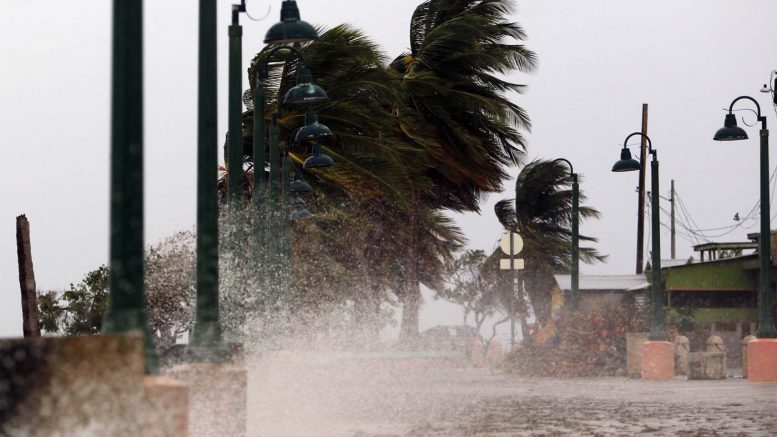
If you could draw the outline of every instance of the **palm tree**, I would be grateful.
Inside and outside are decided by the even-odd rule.
[[[445,209],[456,211],[479,211],[479,202],[483,194],[500,190],[502,182],[507,178],[506,166],[518,163],[524,146],[524,141],[518,129],[531,127],[527,113],[504,95],[507,91],[522,92],[523,86],[505,81],[496,76],[516,69],[526,72],[532,71],[535,65],[535,55],[522,45],[513,43],[526,37],[519,25],[507,20],[511,4],[508,0],[426,0],[418,6],[411,20],[410,37],[410,51],[399,56],[390,65],[402,77],[399,85],[401,105],[396,108],[402,139],[415,149],[422,150],[429,161],[425,174],[432,180],[436,190],[430,195],[411,188],[408,222],[411,229],[421,229],[420,222],[424,208]],[[412,337],[418,333],[419,267],[411,262],[407,269],[406,284],[403,296],[403,336]],[[413,237],[408,240],[408,249],[412,254],[420,250],[419,239]]]
[[[496,216],[504,228],[519,233],[524,241],[524,247],[520,255],[525,261],[525,269],[520,273],[531,303],[535,316],[540,324],[546,323],[550,317],[550,291],[554,283],[553,274],[569,272],[571,265],[571,233],[572,203],[571,178],[567,167],[559,162],[535,160],[525,166],[518,175],[515,185],[515,198],[499,201],[495,206]],[[600,254],[593,247],[580,247],[580,260],[587,263],[602,261],[607,257]],[[599,212],[592,207],[580,206],[579,211],[581,220],[599,218]],[[582,242],[597,242],[595,238],[581,235],[578,239]],[[580,202],[587,198],[580,192]]]

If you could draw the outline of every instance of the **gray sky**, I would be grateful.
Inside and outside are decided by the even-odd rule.
[[[700,229],[733,225],[733,213],[748,214],[758,197],[758,128],[747,128],[751,141],[717,144],[710,139],[723,122],[724,110],[734,97],[747,93],[759,100],[773,127],[775,114],[768,95],[757,92],[777,65],[777,10],[770,0],[726,1],[526,0],[518,2],[514,17],[528,32],[527,46],[539,55],[539,69],[532,75],[517,75],[512,79],[529,85],[527,93],[514,99],[530,113],[534,128],[528,136],[528,158],[568,158],[583,177],[581,187],[603,215],[601,221],[583,224],[580,232],[600,238],[599,250],[610,255],[608,263],[582,267],[583,274],[633,274],[636,242],[636,174],[616,174],[609,172],[625,136],[640,129],[642,102],[650,105],[649,133],[660,156],[662,194],[668,195],[670,178]],[[13,217],[25,213],[30,221],[36,278],[40,290],[65,287],[108,259],[108,191],[111,7],[108,1],[3,0],[0,6],[0,171],[5,181],[0,187],[0,336],[21,335],[21,317]],[[145,1],[146,241],[150,244],[177,230],[193,228],[195,221],[197,30],[197,5],[192,0]],[[366,31],[392,58],[407,48],[410,15],[420,0],[298,0],[303,20],[330,27],[347,21]],[[510,196],[511,182],[505,194],[492,196],[479,214],[457,217],[473,248],[491,249],[502,232],[493,214],[493,203]],[[266,20],[255,23],[244,18],[244,67],[259,49],[266,29],[278,19],[280,1],[247,0],[250,13],[262,17],[271,3],[273,10]],[[230,2],[219,1],[219,132],[226,132],[226,49]],[[755,219],[718,240],[735,241],[758,229]],[[678,257],[691,256],[691,244],[678,235]],[[664,259],[669,253],[668,231],[661,230]],[[751,123],[754,116],[741,112]]]

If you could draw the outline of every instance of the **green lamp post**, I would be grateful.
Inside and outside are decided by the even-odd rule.
[[[146,373],[156,373],[158,369],[158,355],[151,338],[145,307],[144,277],[143,180],[143,72],[142,1],[113,0],[113,9],[111,141],[110,260],[110,297],[103,330],[107,333],[140,332],[143,336]]]
[[[237,202],[243,195],[243,148],[242,125],[242,27],[239,23],[239,12],[246,12],[245,0],[238,4],[232,5],[231,14],[231,23],[228,28],[229,44],[228,119],[228,130],[227,177],[227,197],[231,206],[238,206]]]
[[[571,306],[573,310],[578,309],[579,305],[579,213],[579,191],[578,174],[574,172],[573,166],[570,161],[564,158],[557,158],[552,163],[560,162],[564,162],[568,165],[572,182],[572,204],[571,227],[571,232],[572,254],[571,259],[572,263],[571,270]]]
[[[632,158],[631,154],[628,148],[628,140],[634,136],[644,137],[648,143],[648,151],[653,157],[651,163],[651,221],[652,255],[651,262],[652,266],[651,299],[652,308],[651,315],[651,330],[648,338],[653,341],[667,341],[667,336],[665,326],[665,317],[661,279],[660,223],[659,176],[659,163],[657,157],[657,151],[653,148],[650,138],[642,132],[634,132],[626,137],[621,152],[621,159],[614,164],[612,168],[613,172],[639,171],[641,167],[640,162]]]
[[[770,212],[768,136],[766,117],[762,115],[760,106],[754,98],[747,96],[740,96],[733,100],[725,117],[724,126],[715,133],[713,139],[717,141],[732,141],[749,139],[747,133],[741,128],[737,126],[736,118],[732,111],[736,102],[743,99],[752,101],[757,107],[757,120],[761,122],[760,139],[760,215],[759,260],[760,264],[759,281],[759,295],[758,300],[759,320],[758,329],[756,334],[757,338],[777,338],[772,312],[773,294],[771,287],[771,281]]]
[[[217,162],[217,52],[216,0],[199,0],[199,49],[198,72],[198,170],[197,193],[197,293],[196,315],[193,333],[187,353],[192,361],[221,362],[227,360],[227,349],[222,338],[219,317],[219,279],[218,264],[219,260]]]

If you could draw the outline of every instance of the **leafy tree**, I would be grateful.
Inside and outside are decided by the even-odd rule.
[[[48,333],[62,333],[67,335],[96,334],[100,332],[102,327],[103,315],[107,308],[108,270],[107,266],[100,266],[99,268],[86,274],[82,281],[75,285],[71,284],[69,289],[60,293],[52,291],[43,294],[38,302],[40,318],[43,330]]]
[[[535,160],[524,167],[517,177],[515,187],[515,198],[499,201],[494,208],[498,219],[505,228],[519,233],[525,244],[520,256],[525,260],[525,268],[519,275],[524,284],[537,320],[542,325],[550,319],[550,292],[554,283],[553,275],[557,273],[569,273],[571,266],[571,233],[572,203],[571,178],[567,167],[560,163],[542,160]],[[589,263],[601,261],[606,258],[591,247],[580,247],[580,261]],[[581,224],[584,220],[599,217],[599,213],[596,209],[581,205],[579,209]],[[596,238],[580,235],[579,242],[596,242]],[[586,198],[581,191],[580,200],[581,204]]]
[[[148,248],[145,259],[145,280],[148,318],[150,327],[156,343],[161,347],[171,346],[182,334],[191,328],[193,321],[195,270],[194,245],[194,235],[190,232],[179,232]],[[62,292],[52,291],[43,294],[39,300],[39,315],[43,329],[46,333],[71,335],[94,334],[101,333],[103,316],[107,308],[109,267],[103,265],[85,275],[81,282]]]

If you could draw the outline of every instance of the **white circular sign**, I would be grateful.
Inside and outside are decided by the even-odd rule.
[[[505,233],[500,242],[500,247],[504,253],[510,256],[514,256],[518,254],[522,251],[523,247],[523,241],[519,234],[515,233],[512,233],[513,237],[513,243],[512,254],[510,251],[510,233]]]

